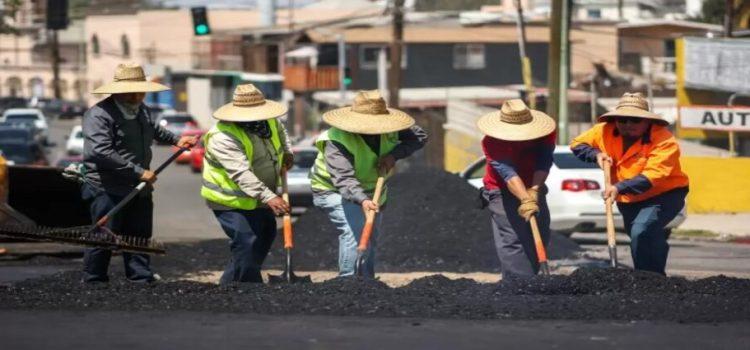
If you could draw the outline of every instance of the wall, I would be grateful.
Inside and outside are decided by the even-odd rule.
[[[481,115],[495,110],[469,101],[449,100],[446,107],[447,121],[444,127],[445,131],[444,143],[445,145],[444,156],[444,170],[451,172],[460,172],[482,155],[481,142],[483,135],[476,127],[476,122]]]
[[[698,157],[682,157],[681,162],[683,169],[688,175],[690,179],[690,191],[687,201],[688,213],[727,213],[750,212],[750,177],[746,176],[750,173],[750,158],[720,158]]]
[[[139,21],[137,16],[133,15],[100,15],[86,17],[84,31],[87,44],[87,69],[88,91],[91,91],[113,79],[116,66],[124,62],[136,62],[140,63],[142,50]],[[121,38],[124,34],[128,39],[130,51],[130,57],[123,56]],[[99,54],[93,53],[92,38],[95,34],[98,38],[99,44]],[[87,101],[91,104],[107,96],[89,95]]]
[[[492,44],[488,42],[485,46],[485,69],[465,69],[457,70],[453,68],[453,52],[454,44],[406,44],[407,64],[402,73],[403,87],[437,87],[522,84],[521,70],[517,43]],[[534,80],[538,82],[546,82],[547,76],[547,65],[548,45],[544,43],[529,43],[527,47],[527,54],[531,57],[533,69]],[[353,78],[352,89],[377,89],[377,69],[366,69],[358,67],[352,69]],[[359,59],[360,53],[360,45],[352,45],[353,55]]]

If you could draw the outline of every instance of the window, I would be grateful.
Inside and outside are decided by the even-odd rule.
[[[99,55],[100,53],[100,49],[98,37],[96,34],[93,34],[91,38],[91,49],[93,54],[95,55]]]
[[[376,45],[361,45],[360,48],[360,67],[363,69],[377,69],[378,61],[378,57],[380,49],[384,47],[386,52],[387,67],[390,67],[390,47],[386,46]],[[407,64],[407,48],[405,44],[402,48],[401,63],[401,68],[406,68]]]
[[[453,65],[454,69],[485,69],[485,48],[484,44],[455,44],[453,52]]]
[[[126,58],[130,56],[130,48],[129,41],[126,35],[123,34],[121,37],[121,44],[122,56]]]
[[[588,9],[587,12],[587,18],[592,19],[601,19],[601,9]]]

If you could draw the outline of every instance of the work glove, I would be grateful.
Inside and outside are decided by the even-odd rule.
[[[70,163],[63,171],[62,175],[66,180],[82,183],[84,182],[84,165],[81,163]]]
[[[518,214],[528,222],[532,216],[539,212],[539,208],[537,203],[535,199],[531,198],[526,198],[521,201],[521,204],[518,209]]]
[[[536,202],[538,202],[538,188],[537,188],[532,187],[527,189],[527,193],[528,193],[530,198],[531,198]]]

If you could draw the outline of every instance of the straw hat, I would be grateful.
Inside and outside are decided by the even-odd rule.
[[[213,113],[213,117],[219,120],[234,122],[247,122],[271,119],[279,117],[287,113],[287,107],[277,102],[270,100],[266,100],[262,92],[256,88],[253,84],[245,84],[243,85],[238,85],[235,89],[232,102],[224,105],[218,109]]]
[[[598,118],[598,122],[608,122],[613,120],[617,117],[634,117],[652,120],[663,125],[668,125],[668,122],[658,115],[650,111],[648,103],[641,93],[625,93],[620,99],[616,108],[614,111],[606,113]]]
[[[521,141],[537,139],[550,134],[555,130],[556,124],[554,120],[543,112],[529,109],[523,101],[519,99],[512,99],[504,102],[499,111],[495,111],[482,116],[477,122],[477,127],[485,134],[494,138],[509,141]]]
[[[133,63],[124,63],[118,65],[115,71],[114,81],[99,87],[92,92],[94,94],[107,94],[130,93],[135,93],[156,92],[168,90],[171,88],[158,83],[147,81],[143,70],[140,65]]]
[[[394,132],[410,128],[415,123],[414,119],[404,112],[393,108],[387,108],[385,101],[377,90],[370,91],[359,91],[354,98],[353,105],[332,110],[323,115],[323,120],[330,125],[339,129],[353,133],[374,135]]]

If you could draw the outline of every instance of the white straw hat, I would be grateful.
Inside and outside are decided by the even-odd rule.
[[[114,81],[99,87],[92,92],[94,94],[108,94],[131,93],[136,93],[157,92],[171,89],[164,85],[146,80],[146,77],[141,66],[135,63],[124,63],[118,65],[115,71],[114,77]]]
[[[377,90],[370,91],[359,91],[354,98],[353,105],[332,110],[323,115],[323,120],[330,125],[339,129],[353,133],[374,135],[394,132],[410,128],[416,122],[413,118],[404,112],[393,108],[387,108],[385,101]]]
[[[256,88],[253,84],[246,84],[244,85],[238,85],[235,89],[232,102],[224,105],[218,109],[213,113],[213,117],[219,120],[235,122],[247,122],[271,119],[279,117],[287,113],[287,107],[277,102],[270,100],[266,100],[262,92]]]
[[[616,108],[614,111],[606,113],[598,118],[598,122],[608,122],[620,117],[634,117],[652,120],[662,125],[668,125],[669,123],[660,116],[650,111],[649,105],[647,101],[641,93],[625,93],[620,99]]]
[[[500,110],[489,113],[481,117],[477,122],[477,127],[485,134],[494,138],[509,141],[522,141],[536,139],[551,134],[556,128],[555,121],[550,117],[544,113],[536,110],[530,110],[522,100],[518,99],[512,99],[504,102]]]

